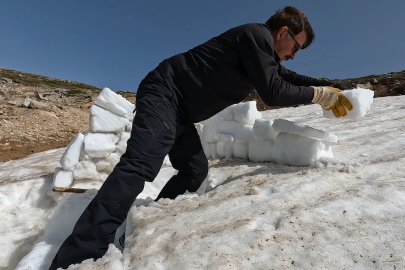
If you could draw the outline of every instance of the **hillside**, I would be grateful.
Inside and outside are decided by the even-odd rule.
[[[0,162],[20,158],[34,153],[65,146],[71,141],[78,132],[87,132],[89,125],[89,109],[101,89],[93,86],[73,81],[52,78],[34,74],[0,68],[0,150]],[[347,89],[354,88],[360,83],[360,87],[373,89],[376,97],[401,95],[405,94],[405,69],[404,71],[378,75],[372,75],[365,77],[333,81],[345,85]],[[272,108],[264,104],[255,91],[244,100],[258,100],[258,110],[267,110]],[[134,103],[136,94],[132,92],[117,92]]]
[[[0,150],[0,162],[20,158],[30,154],[65,146],[75,137],[78,132],[87,132],[89,125],[89,109],[101,89],[97,87],[73,81],[58,79],[6,69],[0,67]],[[118,92],[130,101],[135,102],[135,93],[129,92]]]

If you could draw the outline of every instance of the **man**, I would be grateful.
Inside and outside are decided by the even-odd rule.
[[[103,256],[114,239],[116,230],[125,219],[130,208],[139,193],[143,190],[145,181],[153,181],[161,167],[164,157],[168,154],[174,168],[178,170],[178,174],[170,179],[157,198],[173,198],[187,191],[195,193],[208,174],[208,163],[203,151],[194,123],[207,119],[230,105],[241,102],[255,88],[264,102],[269,105],[286,106],[313,102],[333,111],[336,116],[346,115],[345,107],[352,110],[350,102],[341,95],[338,89],[324,87],[331,82],[299,75],[283,67],[279,62],[295,58],[299,51],[309,46],[314,41],[314,33],[305,15],[294,7],[287,7],[278,11],[264,24],[254,23],[236,27],[188,51],[165,60],[140,83],[137,93],[136,110],[131,136],[127,143],[127,149],[121,159],[77,222],[72,233],[65,241],[52,262],[51,270],[60,267],[67,268],[70,264],[79,263],[88,258],[96,259]]]

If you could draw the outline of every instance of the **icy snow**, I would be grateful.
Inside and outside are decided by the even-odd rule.
[[[126,247],[122,253],[111,244],[107,255],[95,263],[90,260],[69,269],[282,269],[289,268],[312,269],[404,269],[405,245],[405,140],[404,136],[405,96],[376,98],[371,110],[358,121],[343,119],[335,121],[324,118],[322,111],[318,105],[287,108],[263,112],[263,119],[281,118],[336,134],[340,141],[332,146],[335,158],[322,160],[305,167],[286,166],[274,163],[254,163],[242,160],[211,160],[206,195],[190,194],[183,195],[174,200],[163,199],[155,203],[149,197],[155,198],[165,181],[176,172],[171,166],[163,168],[154,186],[145,189],[128,216]],[[53,174],[65,149],[57,149],[33,155],[25,159],[0,163],[0,205],[2,221],[0,232],[0,269],[47,269],[58,247],[72,228],[75,221],[94,194],[91,190],[84,194],[65,194],[56,205],[53,198],[47,195],[60,196],[51,192]],[[217,143],[210,143],[208,148],[213,148]]]

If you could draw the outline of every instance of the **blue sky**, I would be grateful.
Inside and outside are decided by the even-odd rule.
[[[78,0],[55,1],[51,0],[14,0],[1,2],[0,15],[1,36],[0,49],[0,67],[82,82],[100,87],[108,87],[114,90],[136,91],[139,83],[150,70],[157,66],[160,61],[175,54],[183,52],[235,26],[250,22],[265,22],[277,9],[287,5],[295,6],[307,15],[316,33],[316,40],[314,44],[299,53],[294,61],[289,61],[285,65],[296,72],[314,77],[341,78],[349,78],[405,70],[405,41],[403,12],[405,11],[405,0],[370,1],[350,0],[332,1],[218,0],[193,1],[187,0],[134,0],[130,1]]]

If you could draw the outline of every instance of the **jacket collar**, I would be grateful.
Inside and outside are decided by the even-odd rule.
[[[278,64],[282,63],[280,62],[280,58],[279,56],[274,49],[274,47],[273,49],[276,63]],[[270,28],[267,24],[263,24],[269,31],[272,38],[272,32]],[[274,46],[274,40],[273,42],[273,46]]]

